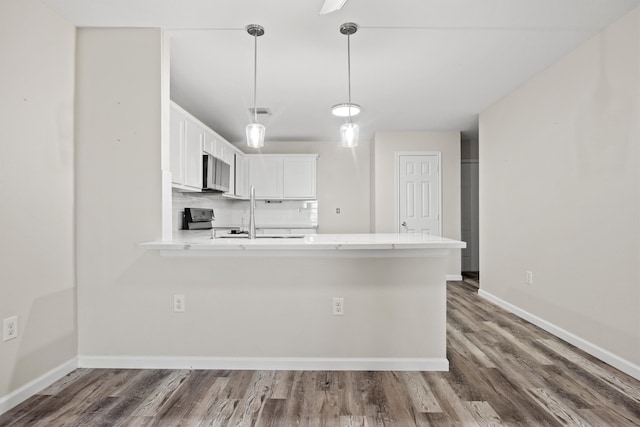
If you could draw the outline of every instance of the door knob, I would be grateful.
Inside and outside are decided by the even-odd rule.
[[[403,221],[401,224],[401,226],[406,227],[407,227],[406,221]]]

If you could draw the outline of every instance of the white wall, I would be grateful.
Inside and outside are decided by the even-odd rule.
[[[428,131],[407,131],[403,132],[375,132],[371,158],[372,170],[376,172],[371,177],[371,188],[372,232],[381,233],[396,232],[397,191],[396,184],[396,160],[395,153],[405,151],[432,151],[441,153],[442,201],[442,231],[443,237],[460,240],[461,234],[461,224],[460,139],[460,132]],[[449,260],[449,266],[447,272],[448,276],[459,276],[461,268],[460,250],[453,250]]]
[[[0,2],[0,105],[0,198],[3,203],[0,216],[0,319],[18,315],[19,338],[0,343],[0,398],[75,357],[77,348],[73,231],[74,177],[73,117],[75,28],[35,0],[14,0]]]
[[[360,141],[359,146],[353,149],[346,149],[341,146],[339,141],[323,142],[279,142],[267,141],[260,152],[264,154],[318,154],[317,177],[317,190],[319,204],[318,233],[368,233],[370,228],[369,219],[369,166],[370,145],[368,141]],[[246,153],[258,152],[238,144],[239,148]],[[340,208],[340,214],[336,214],[336,208]]]
[[[96,342],[114,352],[126,351],[121,341],[147,339],[146,322],[157,323],[157,318],[143,314],[159,297],[152,268],[132,284],[129,273],[149,254],[137,246],[139,242],[161,239],[161,140],[162,34],[159,29],[79,29],[77,35],[76,122],[76,207],[79,350],[81,354],[94,351]],[[161,331],[154,331],[153,337],[162,337]]]
[[[635,365],[636,375],[640,375],[640,109],[640,11],[637,9],[480,115],[480,265],[482,290],[554,325],[611,355],[627,367]],[[534,285],[525,285],[525,269],[533,272]]]
[[[424,286],[444,273],[442,259],[298,259],[258,258],[250,259],[161,257],[158,252],[141,249],[139,243],[158,239],[161,233],[160,114],[162,72],[160,67],[162,36],[160,30],[106,29],[82,29],[78,30],[77,69],[77,225],[79,332],[81,360],[92,360],[90,356],[105,357],[113,363],[114,357],[150,359],[155,358],[232,357],[443,357],[445,345],[443,323],[416,322],[414,316],[436,316],[444,321],[443,290]],[[331,297],[344,296],[350,314],[339,320],[331,315]],[[352,159],[339,161],[345,152],[335,148],[336,163],[342,162],[344,176],[353,176]],[[186,296],[186,313],[173,313],[173,294]],[[364,187],[364,201],[356,205],[366,213],[368,191]],[[362,325],[376,325],[372,334],[363,333]],[[436,344],[437,352],[432,347],[416,337],[422,337]],[[385,339],[396,340],[393,346],[379,345]],[[333,148],[318,153],[327,160]]]
[[[288,259],[170,258],[140,248],[138,243],[159,239],[161,233],[160,112],[161,81],[165,78],[161,69],[162,32],[152,29],[82,29],[78,30],[77,69],[77,262],[79,321],[79,351],[83,361],[94,357],[137,357],[147,361],[167,355],[169,361],[181,357],[412,357],[441,358],[445,351],[444,328],[444,288],[424,285],[438,280],[444,270],[442,258],[385,260],[373,259]],[[331,315],[331,297],[343,296],[350,314],[338,319]],[[177,293],[186,297],[186,313],[173,313],[173,298]],[[443,321],[424,327],[414,316],[436,316]],[[387,339],[396,341],[394,346],[379,345]],[[399,279],[405,286],[396,286]]]

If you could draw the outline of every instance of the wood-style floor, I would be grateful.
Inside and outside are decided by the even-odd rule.
[[[616,370],[530,324],[479,298],[474,287],[462,282],[451,282],[448,286],[448,344],[449,372],[341,372],[277,371],[97,370],[79,369],[0,417],[0,426],[210,426],[472,426],[476,425],[543,426],[640,426],[640,382]]]

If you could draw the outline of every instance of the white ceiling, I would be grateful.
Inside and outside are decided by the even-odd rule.
[[[171,98],[232,142],[242,140],[253,100],[253,39],[244,29],[249,23],[265,26],[265,35],[258,39],[258,106],[269,107],[273,116],[261,121],[267,126],[267,141],[286,140],[334,141],[338,139],[341,120],[330,115],[330,106],[347,101],[347,38],[339,32],[340,24],[355,21],[361,28],[351,37],[352,101],[361,105],[364,111],[354,121],[360,125],[362,138],[369,139],[375,131],[408,130],[461,130],[473,135],[477,130],[477,114],[563,56],[640,3],[634,0],[349,0],[342,10],[328,15],[318,15],[322,0],[42,0],[76,26],[162,27],[171,31]]]

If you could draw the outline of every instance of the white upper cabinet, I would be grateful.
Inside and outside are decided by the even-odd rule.
[[[253,155],[249,157],[249,185],[255,187],[256,198],[267,199],[281,199],[283,195],[282,190],[282,157],[271,155]]]
[[[317,155],[247,155],[249,184],[255,186],[256,192],[256,198],[265,199],[297,199],[312,200],[317,198],[316,186],[317,164]]]
[[[170,167],[173,184],[183,185],[184,181],[184,131],[186,116],[182,111],[176,108],[172,105],[170,116]]]
[[[214,133],[209,129],[205,129],[204,131],[203,150],[204,153],[215,156],[216,137]]]
[[[170,165],[172,177],[172,182],[175,187],[190,191],[198,191],[202,189],[202,148],[204,128],[184,110],[172,103],[170,114]]]
[[[317,170],[317,154],[277,155],[273,154],[261,155],[246,155],[172,101],[170,115],[170,164],[173,187],[185,191],[202,191],[203,177],[203,154],[213,155],[230,165],[230,187],[225,196],[233,198],[249,199],[249,185],[254,185],[256,189],[256,197],[262,199],[287,200],[317,200],[316,184]]]
[[[283,198],[288,199],[316,199],[317,195],[316,191],[317,161],[317,156],[302,155],[300,156],[287,156],[283,157]]]
[[[174,187],[185,191],[201,191],[203,182],[203,154],[210,154],[224,161],[230,165],[230,192],[225,194],[234,196],[234,154],[237,150],[231,144],[172,101],[170,113],[170,165],[172,177],[172,183]]]
[[[203,146],[204,129],[194,120],[190,118],[186,119],[185,133],[185,163],[184,185],[193,188],[202,189],[203,179]]]
[[[248,169],[248,160],[246,156],[239,152],[235,152],[235,165],[234,196],[241,198],[249,198]]]

